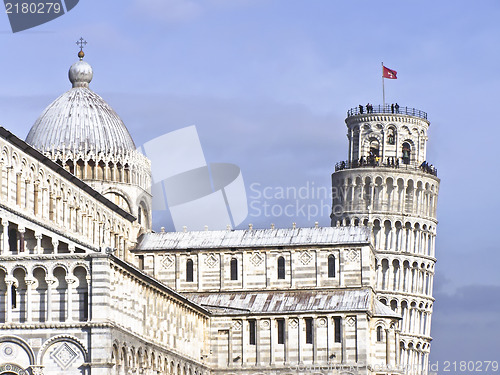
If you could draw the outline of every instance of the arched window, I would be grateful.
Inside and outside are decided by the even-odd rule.
[[[381,326],[378,326],[377,329],[377,342],[382,342],[383,340],[383,331]]]
[[[189,282],[193,282],[193,261],[190,259],[189,258],[186,262],[186,281]]]
[[[238,263],[237,259],[233,258],[231,260],[230,266],[231,280],[238,280]]]
[[[411,147],[409,143],[408,142],[404,142],[402,146],[402,159],[404,164],[410,164],[411,156]]]
[[[328,277],[330,278],[334,278],[335,276],[335,256],[332,254],[328,256]]]
[[[284,257],[280,256],[278,259],[278,279],[285,279],[285,261]]]
[[[395,132],[393,128],[389,128],[387,134],[387,141],[389,145],[394,145],[395,143]]]

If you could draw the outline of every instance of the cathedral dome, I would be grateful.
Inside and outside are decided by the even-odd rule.
[[[86,62],[82,60],[83,55],[79,55],[80,59],[69,68],[69,78],[74,87],[60,96],[46,108],[36,121],[27,135],[26,142],[42,152],[54,151],[92,151],[96,153],[115,154],[131,151],[136,149],[134,142],[123,122],[113,109],[98,95],[88,88],[93,76],[92,67]]]

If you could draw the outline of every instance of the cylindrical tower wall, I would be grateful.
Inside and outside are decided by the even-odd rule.
[[[332,209],[331,226],[371,226],[373,244],[376,251],[377,273],[376,288],[379,300],[401,314],[400,353],[401,363],[408,366],[408,374],[423,370],[428,360],[431,339],[430,330],[433,302],[432,291],[435,262],[436,213],[439,182],[436,168],[426,161],[427,135],[429,123],[424,112],[405,109],[404,113],[375,113],[361,114],[354,110],[349,111],[346,121],[348,130],[349,152],[347,160],[338,163],[332,177]]]

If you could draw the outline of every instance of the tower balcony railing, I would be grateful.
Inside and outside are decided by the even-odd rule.
[[[423,111],[414,108],[408,107],[401,107],[396,104],[387,104],[384,106],[382,105],[360,106],[353,108],[347,111],[347,117],[350,117],[358,115],[371,114],[376,114],[374,113],[383,114],[400,114],[413,116],[425,119],[427,119],[427,113]]]
[[[378,162],[375,158],[371,159],[369,158],[367,159],[361,158],[361,160],[356,160],[352,162],[346,161],[342,161],[338,162],[335,166],[335,172],[348,169],[367,167],[371,167],[375,168],[379,167],[388,168],[393,168],[397,170],[407,170],[418,171],[430,174],[437,177],[437,168],[432,165],[425,162],[421,163],[409,162],[410,163],[399,162],[399,159],[393,158],[388,158],[386,162],[382,162],[379,158]]]

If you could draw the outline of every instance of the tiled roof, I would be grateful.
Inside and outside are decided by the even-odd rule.
[[[213,231],[170,232],[160,233],[146,233],[140,239],[136,250],[167,250],[237,248],[270,247],[285,246],[318,245],[353,244],[367,244],[370,240],[370,229],[366,227],[320,227],[318,228],[272,229],[260,229]]]
[[[377,300],[373,300],[373,308],[372,303],[373,292],[369,289],[350,290],[338,289],[336,290],[290,291],[213,293],[197,293],[185,295],[189,300],[209,310],[215,314],[237,314],[254,313],[268,314],[299,313],[323,311],[328,312],[370,312],[373,316],[398,317],[400,316]]]

